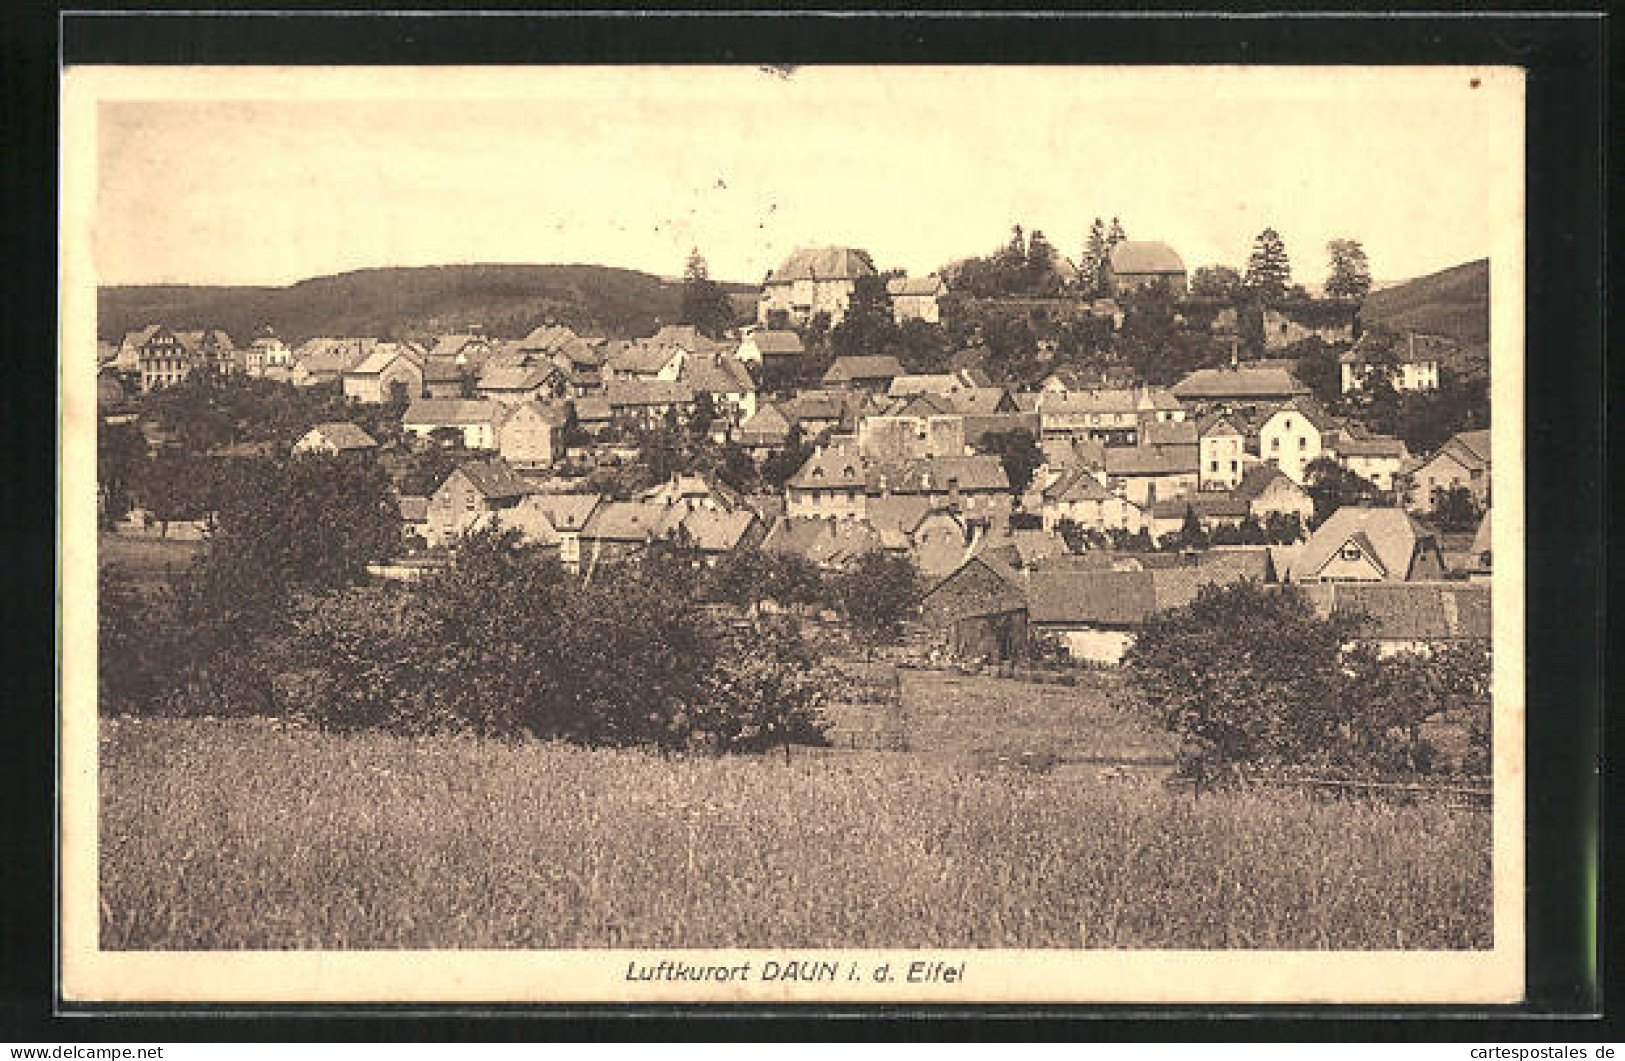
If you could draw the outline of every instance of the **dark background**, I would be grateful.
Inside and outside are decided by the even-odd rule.
[[[1620,932],[1611,920],[1592,921],[1593,885],[1613,883],[1612,847],[1597,866],[1604,778],[1599,772],[1605,679],[1619,679],[1619,662],[1603,646],[1624,643],[1604,614],[1607,471],[1603,458],[1607,398],[1622,382],[1603,358],[1604,231],[1605,157],[1606,46],[1612,26],[1594,17],[1333,17],[1321,18],[929,16],[837,18],[809,15],[688,17],[464,16],[406,17],[62,15],[55,9],[8,9],[0,15],[0,169],[5,170],[8,259],[0,338],[11,415],[3,419],[13,473],[1,480],[16,546],[0,573],[9,629],[11,695],[0,709],[6,802],[0,845],[0,1041],[497,1038],[887,1038],[1415,1039],[1618,1041],[1618,1025],[1583,1018],[1604,1008],[1604,962],[1619,952]],[[65,63],[226,64],[478,64],[672,62],[1515,64],[1528,69],[1527,450],[1529,1002],[1509,1009],[1178,1009],[966,1007],[846,1010],[842,1021],[813,1006],[769,1010],[518,1008],[434,1011],[409,1021],[394,1007],[172,1012],[159,1007],[125,1009],[116,1018],[60,1009],[55,1000],[54,918],[55,492],[55,186],[58,60]]]

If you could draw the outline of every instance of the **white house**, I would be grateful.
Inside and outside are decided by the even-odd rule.
[[[821,313],[826,315],[831,325],[843,320],[858,280],[879,275],[867,251],[844,247],[798,248],[764,280],[758,306],[758,322],[778,328],[788,324],[804,324]]]
[[[929,276],[917,278],[898,277],[888,281],[887,292],[891,299],[894,319],[900,325],[909,320],[919,320],[934,324],[941,322],[940,300],[949,290],[941,277],[934,274]]]
[[[1199,466],[1198,471],[1200,491],[1229,491],[1239,485],[1250,463],[1256,462],[1257,458],[1249,454],[1246,447],[1247,433],[1245,421],[1235,414],[1215,413],[1203,418],[1198,424]]]
[[[1327,435],[1335,428],[1331,420],[1313,399],[1299,397],[1286,401],[1268,413],[1261,424],[1259,434],[1260,446],[1259,455],[1262,460],[1274,462],[1289,478],[1300,484],[1304,482],[1308,465],[1323,455]]]
[[[1415,331],[1407,333],[1405,346],[1389,353],[1392,386],[1399,391],[1425,391],[1438,389],[1440,364],[1439,349],[1447,341],[1431,336],[1419,336]],[[1376,361],[1366,342],[1360,342],[1341,356],[1341,390],[1346,394],[1362,388],[1368,371]]]
[[[505,407],[489,400],[449,398],[427,398],[414,401],[404,413],[402,423],[403,432],[422,438],[432,438],[439,429],[459,432],[465,449],[496,449],[496,425]]]

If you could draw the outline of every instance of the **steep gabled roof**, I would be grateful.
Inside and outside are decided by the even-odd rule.
[[[700,354],[686,358],[681,378],[687,382],[695,393],[728,394],[750,394],[757,389],[747,367],[735,357],[725,354]]]
[[[843,445],[828,445],[816,450],[788,482],[787,486],[793,489],[863,489],[867,483],[864,461],[854,447]]]
[[[1043,492],[1044,500],[1056,503],[1066,503],[1110,500],[1114,495],[1108,490],[1084,467],[1075,466],[1066,470],[1058,480]]]
[[[797,248],[767,279],[767,283],[783,283],[798,280],[854,280],[877,275],[877,271],[868,253],[854,248],[831,247]]]
[[[1260,427],[1275,416],[1285,413],[1298,413],[1313,425],[1320,433],[1325,434],[1337,429],[1337,422],[1319,401],[1306,394],[1295,396],[1283,402],[1263,415]]]
[[[649,339],[612,342],[607,351],[605,365],[609,370],[641,375],[653,375],[659,372],[674,358],[688,353],[683,347],[674,343]]]
[[[597,493],[532,493],[525,500],[525,504],[541,512],[555,531],[566,533],[582,531],[603,499]]]
[[[737,548],[756,522],[756,515],[745,507],[730,511],[722,511],[706,509],[694,509],[683,516],[680,525],[683,531],[695,547],[705,552],[726,552]]]
[[[1279,480],[1295,491],[1305,493],[1301,485],[1292,480],[1274,463],[1265,462],[1252,465],[1243,474],[1241,481],[1232,492],[1233,496],[1250,504],[1258,499]]]
[[[466,462],[457,469],[484,498],[491,499],[519,498],[531,492],[533,486],[501,457]]]
[[[1488,466],[1491,461],[1492,448],[1491,443],[1491,433],[1489,429],[1470,430],[1453,435],[1450,441],[1456,443],[1482,462],[1484,466]]]
[[[790,434],[791,424],[776,404],[766,403],[758,406],[755,412],[741,423],[738,429],[739,441],[744,444],[771,444],[785,441]]]
[[[554,427],[563,427],[568,421],[568,414],[564,405],[559,402],[546,402],[535,399],[517,403],[505,410],[504,425],[511,423],[520,416],[533,416]]]
[[[404,358],[416,368],[420,364],[410,348],[396,343],[378,342],[364,359],[352,367],[345,370],[345,374],[358,376],[379,374],[398,358]]]
[[[1298,579],[1315,577],[1344,545],[1353,541],[1381,567],[1385,580],[1403,581],[1410,577],[1411,562],[1419,541],[1433,538],[1432,533],[1420,525],[1404,509],[1361,506],[1344,506],[1333,513],[1308,539],[1293,563],[1293,574]]]

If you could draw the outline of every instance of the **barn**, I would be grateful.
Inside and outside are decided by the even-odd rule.
[[[1012,660],[1024,657],[1027,641],[1027,602],[1021,576],[1003,560],[984,552],[970,558],[928,591],[922,600],[922,616],[927,627],[943,638],[950,653],[957,657]]]

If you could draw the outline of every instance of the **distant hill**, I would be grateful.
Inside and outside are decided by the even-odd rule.
[[[284,287],[155,285],[102,287],[98,293],[98,337],[111,341],[152,322],[182,329],[222,327],[240,344],[249,341],[261,325],[269,324],[284,340],[294,344],[312,336],[364,336],[416,338],[463,330],[474,324],[499,337],[519,337],[548,319],[563,322],[583,333],[627,337],[649,334],[680,315],[681,283],[633,270],[591,265],[479,265],[369,269],[310,279]],[[750,285],[722,284],[730,294],[756,290]]]
[[[1487,347],[1489,336],[1489,267],[1487,259],[1481,259],[1371,292],[1365,300],[1361,315],[1364,324],[1379,323],[1397,331],[1411,330],[1449,336],[1470,347]]]

